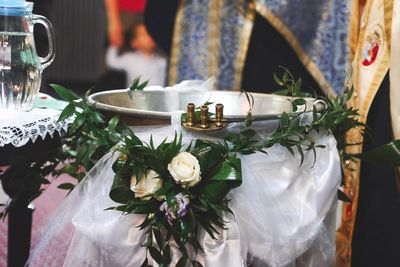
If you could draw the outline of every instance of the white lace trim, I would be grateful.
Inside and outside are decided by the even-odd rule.
[[[31,139],[34,143],[40,136],[43,140],[49,134],[52,138],[56,131],[60,134],[67,131],[68,126],[73,120],[73,116],[64,121],[58,122],[58,118],[61,111],[46,109],[34,109],[30,112],[14,111],[1,111],[0,120],[0,148],[10,143],[15,147],[20,147],[26,145]]]

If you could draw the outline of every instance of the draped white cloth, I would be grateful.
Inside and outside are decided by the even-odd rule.
[[[222,230],[218,239],[214,240],[203,231],[198,235],[205,253],[199,253],[196,259],[205,266],[217,267],[266,266],[330,266],[334,264],[335,248],[335,219],[337,187],[340,181],[340,164],[335,139],[326,133],[320,133],[313,136],[315,143],[327,146],[323,149],[317,149],[315,165],[313,151],[305,152],[304,164],[300,165],[300,154],[293,155],[280,145],[276,145],[268,149],[268,155],[260,153],[240,157],[242,163],[243,184],[229,193],[229,205],[234,213],[234,217],[226,215],[229,230]],[[137,267],[141,265],[145,256],[145,249],[141,245],[145,238],[145,231],[141,231],[136,227],[144,218],[140,215],[123,215],[117,211],[106,211],[104,209],[118,205],[108,197],[113,179],[112,164],[119,154],[115,152],[111,152],[103,157],[66,199],[53,215],[43,231],[42,239],[32,253],[28,266],[41,266],[41,259],[50,255],[53,244],[65,243],[65,267],[88,266]],[[155,145],[166,137],[173,138],[177,127],[166,126],[150,128],[134,128],[136,135],[147,142],[152,134]],[[257,123],[257,132],[265,137],[277,124],[271,121]],[[184,131],[184,143],[199,137]],[[179,252],[175,250],[172,254],[174,264],[179,258]],[[227,131],[238,131],[238,125],[231,125]],[[200,136],[217,140],[217,136]]]

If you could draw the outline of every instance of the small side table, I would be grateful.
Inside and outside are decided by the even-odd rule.
[[[42,183],[39,173],[40,168],[45,162],[54,158],[61,148],[62,142],[62,137],[72,119],[61,122],[57,122],[60,111],[52,109],[37,109],[27,112],[0,111],[0,166],[8,166],[5,172],[0,174],[1,183],[5,192],[11,199],[8,209],[8,257],[7,261],[9,267],[20,267],[24,266],[29,256],[31,234],[32,218],[33,209],[29,207],[30,202],[40,194],[40,186]]]

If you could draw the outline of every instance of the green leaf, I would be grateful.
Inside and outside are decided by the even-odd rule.
[[[143,145],[142,141],[134,134],[132,133],[126,137],[125,140],[126,147],[131,148],[135,147],[136,146]]]
[[[143,246],[148,248],[152,246],[152,244],[153,240],[151,231],[149,231],[146,238],[146,241],[143,245]]]
[[[203,187],[201,191],[207,199],[214,203],[217,203],[221,201],[231,189],[240,186],[242,181],[241,170],[241,164],[240,159],[236,158],[231,158],[228,160],[223,162],[217,172],[210,178],[210,182]]]
[[[150,135],[150,147],[151,149],[155,149],[154,146],[152,135]]]
[[[63,152],[69,157],[75,158],[77,155],[77,151],[69,149]]]
[[[273,94],[285,96],[287,96],[289,91],[286,89],[282,89],[280,90],[274,91]]]
[[[147,267],[148,265],[148,260],[146,257],[144,261],[141,266],[142,267]]]
[[[162,261],[166,264],[168,265],[171,261],[171,256],[170,245],[167,244],[164,248],[163,250]]]
[[[247,128],[251,126],[254,119],[254,118],[251,112],[249,111],[247,114],[244,124],[245,124],[245,128],[246,126]]]
[[[299,98],[294,100],[293,99],[292,104],[293,104],[297,106],[305,105],[306,104],[306,100],[302,98]]]
[[[339,190],[338,191],[338,199],[344,202],[349,202],[350,204],[351,200],[343,191]]]
[[[289,80],[289,75],[288,71],[285,70],[284,74],[283,72],[282,80],[285,85]]]
[[[217,204],[209,203],[211,207],[212,206],[215,209],[220,210],[225,212],[230,213],[233,215],[234,215],[233,211],[227,206],[222,204]]]
[[[92,112],[92,118],[93,118],[95,123],[97,124],[101,124],[105,123],[104,116],[101,114],[97,112]]]
[[[152,230],[154,234],[158,247],[161,249],[163,248],[164,241],[161,235],[160,229],[159,231],[157,228],[153,227]]]
[[[75,131],[82,126],[86,122],[86,118],[85,114],[81,113],[79,114],[77,114],[74,121],[73,120],[73,125],[69,127],[73,127]]]
[[[300,91],[301,91],[302,81],[302,80],[300,77],[296,82],[294,86],[294,90],[295,92]]]
[[[144,82],[137,87],[137,90],[141,90],[140,91],[144,89],[147,85],[149,81],[146,81]]]
[[[192,231],[192,226],[190,222],[186,220],[181,220],[179,226],[180,226],[180,230],[181,236],[185,239],[187,239],[189,235]]]
[[[291,147],[290,145],[285,145],[285,147],[294,157],[294,151]]]
[[[296,145],[298,151],[301,157],[301,161],[300,165],[302,165],[304,161],[304,155],[301,145]]]
[[[345,91],[344,93],[345,101],[349,101],[351,98],[353,94],[354,89],[353,87],[350,89]]]
[[[116,128],[119,122],[119,118],[118,116],[114,116],[109,122],[107,127],[110,132],[114,131]]]
[[[130,91],[141,91],[147,86],[148,82],[149,81],[146,81],[142,83],[140,83],[140,76],[134,79],[130,88]]]
[[[313,106],[313,110],[312,111],[313,117],[313,121],[316,121],[318,119],[318,115],[316,106],[314,104]]]
[[[192,261],[192,263],[193,267],[203,267],[201,263],[197,261]]]
[[[254,137],[256,135],[256,131],[252,129],[245,129],[245,130],[240,132],[241,134],[242,135],[248,138]]]
[[[282,80],[278,77],[276,73],[274,73],[273,76],[274,81],[280,86],[283,86],[284,84]]]
[[[292,102],[291,104],[292,108],[292,112],[296,112],[298,110],[298,106]]]
[[[289,119],[289,115],[285,112],[283,112],[280,118],[280,122],[282,126],[286,126],[288,125],[290,120]]]
[[[77,99],[80,99],[80,97],[71,90],[68,89],[60,85],[56,84],[50,84],[50,85],[60,97],[64,100],[68,102],[71,102]]]
[[[177,263],[175,267],[184,267],[186,266],[187,258],[188,257],[182,256]]]
[[[46,184],[47,185],[51,183],[50,181],[44,178],[42,178],[41,181],[42,184]]]
[[[109,194],[111,199],[115,202],[125,204],[123,203],[128,203],[129,199],[133,196],[134,193],[132,192],[127,184],[119,175],[115,175],[114,178],[113,184]]]
[[[132,86],[131,84],[130,90],[136,90],[136,89],[138,86],[140,82],[140,76],[135,78],[134,79],[132,82]]]
[[[156,212],[158,209],[160,205],[160,203],[156,202],[149,202],[151,203],[147,203],[147,205],[138,205],[133,208],[130,212],[136,214],[148,214],[152,212]]]
[[[73,115],[75,111],[75,106],[71,103],[67,105],[61,113],[58,119],[58,122],[62,121],[68,118]]]
[[[211,142],[198,139],[195,144],[194,148],[191,152],[191,154],[197,158],[199,162],[201,169],[201,173],[205,174],[209,171],[215,166],[222,161],[226,151],[225,147],[219,144],[216,144]]]
[[[146,216],[145,220],[138,226],[140,230],[143,230],[144,229],[152,223],[152,220],[147,219],[150,217],[148,216]]]
[[[154,247],[150,247],[149,250],[151,257],[159,264],[161,264],[162,260],[162,256],[160,252]]]
[[[241,160],[237,158],[233,157],[231,157],[223,162],[220,167],[216,174],[211,177],[210,180],[213,181],[230,181],[234,182],[235,187],[239,186],[240,185],[242,180],[241,173]]]
[[[400,165],[400,140],[396,140],[394,141],[389,143],[378,147],[370,151],[365,152],[361,155],[362,159],[375,163],[381,164],[394,167],[399,167]]]
[[[170,180],[166,180],[161,188],[155,192],[155,195],[158,196],[163,196],[168,194],[174,187],[174,182],[173,182]]]
[[[251,93],[248,92],[244,90],[242,91],[244,92],[247,99],[248,104],[249,104],[250,111],[251,111],[254,105],[254,98]]]
[[[59,189],[68,190],[72,190],[75,186],[74,184],[70,183],[62,183],[64,184],[60,184],[58,187]]]

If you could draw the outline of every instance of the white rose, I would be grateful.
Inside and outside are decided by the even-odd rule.
[[[168,169],[170,173],[176,182],[184,186],[192,187],[199,183],[201,179],[200,174],[200,166],[198,160],[191,154],[187,152],[182,152],[175,156],[172,160],[168,165]]]
[[[135,196],[140,198],[144,200],[149,200],[155,193],[158,190],[163,186],[163,182],[155,171],[151,170],[148,170],[141,178],[139,182],[137,183],[136,175],[131,177],[130,188],[135,194]]]

